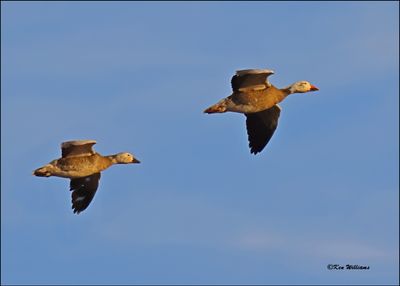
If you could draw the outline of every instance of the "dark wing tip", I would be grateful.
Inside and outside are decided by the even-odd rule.
[[[264,147],[260,149],[256,149],[253,145],[252,147],[250,143],[249,145],[250,149],[250,153],[254,155],[255,155],[263,150]]]

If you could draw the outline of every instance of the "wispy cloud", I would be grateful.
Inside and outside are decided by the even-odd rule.
[[[112,218],[103,217],[98,219],[102,221],[101,225],[97,224],[91,230],[97,238],[115,243],[123,247],[161,245],[184,245],[194,247],[204,247],[226,249],[233,251],[246,252],[263,256],[272,254],[293,259],[300,259],[335,261],[335,260],[348,261],[352,260],[369,261],[373,260],[384,261],[393,258],[393,253],[385,245],[378,245],[366,239],[355,239],[353,234],[349,232],[349,238],[344,239],[342,234],[336,235],[330,231],[325,234],[317,233],[306,229],[300,234],[296,228],[292,230],[277,225],[285,225],[284,220],[270,221],[264,221],[259,217],[219,207],[190,196],[182,197],[169,197],[152,198],[151,209],[158,209],[157,214],[150,211],[148,203],[145,210],[139,205],[132,205],[130,210],[123,210]],[[143,215],[147,219],[143,221]]]
[[[299,236],[295,233],[277,234],[275,230],[268,232],[250,232],[238,237],[234,241],[234,245],[240,249],[262,252],[266,253],[271,252],[278,252],[290,257],[295,258],[323,259],[329,261],[341,260],[342,261],[358,260],[360,261],[392,258],[394,254],[383,248],[377,247],[365,241],[355,241],[352,239],[343,240],[342,238],[337,238],[330,236],[321,236],[318,238],[312,234]]]

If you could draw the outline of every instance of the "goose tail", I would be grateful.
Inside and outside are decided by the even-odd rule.
[[[50,171],[46,168],[46,166],[39,168],[35,170],[34,170],[32,174],[35,176],[43,177],[47,177],[51,176],[51,175]]]
[[[223,100],[219,102],[218,103],[211,106],[204,110],[204,113],[210,114],[213,113],[223,113],[227,111],[227,108],[225,100]]]

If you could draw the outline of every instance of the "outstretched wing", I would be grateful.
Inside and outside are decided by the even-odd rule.
[[[96,173],[86,177],[71,179],[70,184],[70,189],[72,192],[71,197],[72,195],[72,206],[73,212],[78,214],[87,208],[93,199],[98,187],[100,178],[100,173]]]
[[[76,141],[71,141],[63,142],[61,145],[62,152],[62,156],[63,158],[67,157],[80,156],[86,156],[94,154],[95,152],[92,148],[92,146],[96,144],[96,140],[80,140]]]
[[[238,91],[257,90],[264,89],[272,85],[267,80],[267,76],[274,74],[273,70],[261,69],[248,69],[244,70],[238,70],[231,80],[231,83],[233,91]]]
[[[249,145],[252,154],[256,154],[262,151],[267,144],[270,140],[274,133],[277,127],[281,109],[278,105],[274,105],[274,106],[266,110],[259,112],[246,114],[246,123]]]

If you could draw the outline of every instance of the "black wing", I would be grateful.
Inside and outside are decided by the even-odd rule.
[[[246,114],[246,123],[249,145],[252,154],[256,154],[262,151],[267,144],[270,140],[274,133],[277,127],[280,114],[280,108],[278,105],[274,105],[274,106],[266,110],[256,113]]]
[[[232,87],[233,91],[239,91],[239,89],[244,89],[254,87],[259,87],[257,88],[264,86],[264,88],[269,87],[270,83],[267,81],[267,77],[275,72],[268,70],[251,69],[249,70],[243,70],[237,71],[235,75],[232,77],[231,82]]]
[[[95,173],[95,174],[85,177],[75,179],[71,179],[70,184],[70,190],[73,191],[71,195],[72,197],[72,206],[73,212],[78,214],[87,208],[91,202],[97,190],[99,183],[100,177],[100,173]]]

